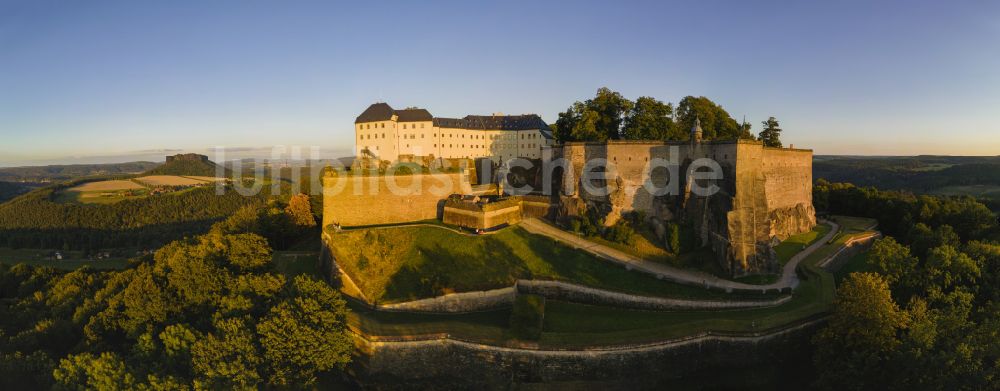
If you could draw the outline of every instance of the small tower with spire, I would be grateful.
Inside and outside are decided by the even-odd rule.
[[[700,117],[697,117],[691,130],[690,139],[693,143],[699,143],[702,141],[703,133],[702,129],[700,125]]]

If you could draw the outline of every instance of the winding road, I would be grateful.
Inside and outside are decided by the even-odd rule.
[[[645,260],[607,246],[593,242],[553,226],[537,219],[526,219],[518,225],[531,233],[547,236],[575,248],[583,250],[603,259],[625,265],[628,268],[652,274],[663,279],[685,284],[706,287],[713,287],[728,290],[734,289],[753,290],[762,290],[790,288],[798,287],[799,280],[795,270],[798,264],[833,238],[839,230],[839,225],[832,221],[823,221],[832,227],[826,235],[795,255],[784,265],[780,279],[772,284],[762,285],[747,284],[723,279],[707,273],[683,269]]]

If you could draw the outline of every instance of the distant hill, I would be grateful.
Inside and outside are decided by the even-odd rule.
[[[813,176],[815,180],[824,179],[831,182],[846,182],[861,186],[872,186],[885,190],[904,190],[919,194],[950,195],[966,195],[974,197],[983,202],[995,211],[1000,211],[1000,157],[992,156],[926,156],[898,157],[827,156],[818,155],[813,160]]]
[[[129,174],[140,173],[156,167],[156,162],[135,162],[108,164],[49,165],[43,166],[10,167],[0,168],[0,181],[11,182],[59,182],[87,176]]]
[[[144,173],[144,175],[167,175],[190,176],[202,176],[213,177],[217,176],[218,165],[208,159],[207,156],[195,154],[184,154],[180,155],[168,156],[165,163]],[[229,169],[223,168],[223,171],[227,177],[231,174]]]
[[[0,203],[2,203],[26,192],[31,189],[30,188],[20,183],[10,182],[0,182]]]

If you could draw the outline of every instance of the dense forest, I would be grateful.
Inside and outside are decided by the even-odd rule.
[[[147,171],[144,175],[169,175],[214,177],[218,176],[218,170],[219,166],[212,162],[206,162],[194,160],[187,160],[180,159],[165,163],[152,169]],[[231,177],[231,172],[227,169],[223,168],[223,177]]]
[[[773,116],[762,122],[762,131],[756,136],[751,133],[751,124],[744,122],[738,122],[720,105],[705,97],[685,96],[676,106],[648,96],[639,97],[634,101],[627,99],[621,94],[606,88],[600,88],[593,98],[573,103],[566,111],[559,113],[556,123],[551,125],[554,136],[558,142],[577,141],[637,140],[657,140],[668,141],[689,140],[689,131],[698,120],[703,131],[703,140],[759,139],[769,146],[780,147],[780,124]]]
[[[929,389],[968,390],[993,389],[1000,381],[1000,258],[1000,244],[997,240],[997,216],[971,197],[945,197],[915,196],[910,193],[820,181],[815,188],[817,207],[836,213],[877,218],[886,237],[874,244],[859,272],[848,275],[838,288],[835,310],[827,326],[814,339],[816,345],[815,364],[818,374],[817,386],[826,389]]]
[[[216,195],[215,187],[196,188],[176,194],[125,200],[111,204],[92,204],[62,203],[54,201],[54,194],[72,183],[37,190],[0,205],[0,247],[81,250],[93,250],[118,247],[133,247],[156,248],[173,240],[205,232],[211,224],[230,215],[244,205],[263,203],[263,195],[245,197],[228,187],[223,195]]]
[[[6,182],[0,181],[0,204],[14,198],[30,190],[31,188],[24,184],[17,182]]]
[[[346,307],[338,292],[325,282],[305,274],[295,276],[280,274],[272,262],[272,241],[265,227],[292,224],[281,229],[283,235],[312,235],[315,224],[305,196],[299,196],[286,206],[273,199],[260,206],[245,206],[229,218],[216,224],[207,234],[173,242],[151,255],[134,260],[133,266],[123,271],[100,272],[84,268],[71,272],[59,272],[52,268],[0,265],[0,389],[137,389],[158,390],[314,387],[325,380],[340,378],[339,371],[349,360],[353,346],[345,332]]]
[[[886,190],[909,190],[917,192],[925,192],[948,186],[977,185],[989,184],[1000,185],[1000,157],[963,157],[941,156],[887,157],[862,157],[816,156],[813,166],[815,178],[822,178],[832,182],[846,182],[861,186],[874,186]]]
[[[151,169],[159,165],[158,163],[146,162],[130,162],[128,163],[101,164],[56,165],[21,167],[8,167],[0,168],[0,181],[23,182],[60,182],[82,177],[104,175],[119,175],[140,173]]]

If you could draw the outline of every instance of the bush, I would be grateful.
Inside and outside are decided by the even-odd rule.
[[[526,294],[524,295],[518,294],[515,299],[510,320],[510,329],[513,336],[518,339],[527,340],[537,340],[541,337],[545,308],[545,298],[541,296]]]
[[[569,220],[569,227],[572,232],[576,233],[580,233],[581,231],[582,224],[579,218],[573,218]]]
[[[666,226],[667,234],[667,243],[670,250],[676,254],[680,254],[682,250],[681,245],[681,237],[680,226],[676,223],[671,222]]]
[[[629,245],[634,244],[635,240],[634,235],[635,235],[635,231],[627,220],[623,219],[613,226],[606,229],[604,236],[607,240],[618,243],[629,244]]]

